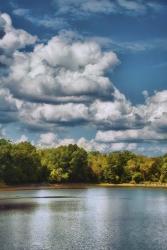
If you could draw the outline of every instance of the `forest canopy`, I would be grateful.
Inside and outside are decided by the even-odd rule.
[[[9,141],[4,139],[0,139],[0,182],[3,183],[13,185],[19,184],[40,183],[113,183],[117,184],[122,183],[163,182],[167,182],[167,154],[159,157],[151,157],[140,155],[127,151],[120,151],[103,154],[99,152],[88,152],[84,149],[75,145],[61,146],[54,148],[37,148],[28,142],[12,143]]]

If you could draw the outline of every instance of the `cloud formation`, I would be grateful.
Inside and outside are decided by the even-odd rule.
[[[9,64],[10,62],[10,60],[16,50],[24,48],[28,45],[31,45],[35,43],[37,39],[37,37],[33,36],[25,31],[21,29],[15,29],[12,25],[12,21],[9,15],[5,13],[0,13],[0,29],[2,36],[1,34],[0,41],[0,52],[1,50],[0,59],[0,63],[4,65]]]
[[[84,101],[89,101],[93,96],[97,96],[106,98],[111,96],[114,91],[114,88],[109,78],[105,76],[106,71],[119,62],[115,53],[111,52],[102,52],[100,47],[96,42],[84,41],[86,42],[78,41],[74,41],[60,35],[52,38],[46,45],[42,44],[35,45],[33,52],[28,53],[16,51],[13,56],[13,60],[9,66],[9,74],[4,83],[10,90],[15,97],[20,99],[23,98],[33,102],[53,102],[53,103],[74,101],[75,102]]]
[[[0,123],[3,129],[8,124],[12,124],[17,123],[23,131],[20,140],[24,140],[28,138],[28,133],[35,131],[38,138],[36,142],[39,145],[44,145],[49,146],[75,143],[90,150],[98,150],[102,151],[126,149],[142,152],[145,144],[151,143],[150,150],[157,146],[160,141],[163,142],[162,150],[164,150],[164,144],[167,140],[167,114],[166,110],[167,102],[167,90],[156,92],[150,97],[145,91],[145,104],[133,105],[117,88],[112,82],[108,74],[119,62],[117,55],[111,51],[103,51],[98,42],[80,38],[74,34],[68,32],[60,34],[51,38],[47,44],[36,42],[37,38],[23,30],[14,29],[10,16],[6,14],[0,14],[0,26],[2,31],[2,35],[0,39],[0,47],[2,52],[0,58],[3,65],[0,77]],[[62,136],[61,130],[65,130],[67,135],[70,128],[79,129],[81,127],[88,127],[94,130],[96,135],[91,139],[87,139],[81,136],[76,139],[69,135],[66,137]],[[32,46],[31,51],[25,49],[28,44]],[[26,130],[27,134],[23,135]]]
[[[18,109],[17,105],[19,105],[19,100],[18,102],[12,98],[12,96],[9,92],[9,90],[5,89],[1,88],[3,89],[0,89],[0,123],[10,123],[16,121],[18,118]]]

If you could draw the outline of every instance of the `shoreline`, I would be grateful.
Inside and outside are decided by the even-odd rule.
[[[120,184],[102,183],[97,184],[91,183],[86,184],[84,183],[70,183],[66,184],[38,184],[20,185],[13,185],[15,186],[7,185],[0,185],[0,192],[6,191],[33,190],[52,189],[78,189],[97,188],[167,188],[167,183],[144,183],[138,184],[124,183]]]

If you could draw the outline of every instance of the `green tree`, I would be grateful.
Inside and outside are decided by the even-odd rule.
[[[139,183],[143,181],[143,178],[141,173],[139,172],[137,172],[133,174],[132,179],[135,183]]]
[[[84,182],[89,181],[90,177],[90,168],[88,166],[87,152],[82,148],[77,148],[72,154],[72,158],[70,162],[70,180],[76,182]]]
[[[118,151],[118,152],[111,153],[107,155],[107,165],[104,171],[104,177],[105,181],[115,183],[119,183],[124,182],[126,178],[125,167],[127,165],[127,161],[133,157],[134,157],[134,154],[130,153],[129,151],[125,151],[121,152]]]
[[[163,163],[163,164],[161,168],[161,172],[160,179],[161,182],[167,182],[167,162]]]
[[[21,143],[13,145],[10,151],[10,165],[7,165],[4,172],[4,178],[5,182],[10,184],[29,183],[39,182],[40,168],[40,161],[39,156],[36,151],[36,148],[29,143],[27,142],[21,142]]]
[[[107,167],[107,158],[105,154],[101,154],[100,152],[89,152],[88,157],[88,164],[92,172],[92,176],[91,179],[94,183],[94,181],[100,182],[103,182],[104,180],[104,172]]]
[[[10,141],[4,139],[0,139],[0,180],[1,182],[5,181],[5,174],[7,169],[10,168],[10,167],[12,163],[11,155],[11,151],[12,143],[11,145]]]

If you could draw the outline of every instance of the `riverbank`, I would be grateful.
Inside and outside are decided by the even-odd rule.
[[[37,184],[23,185],[19,185],[11,186],[3,184],[0,185],[0,192],[3,191],[7,191],[26,190],[32,190],[51,189],[78,189],[97,188],[125,188],[133,188],[137,187],[148,188],[167,188],[167,183],[148,183],[134,184],[130,183],[114,184],[106,183],[94,184],[76,183],[71,183],[67,184]]]

